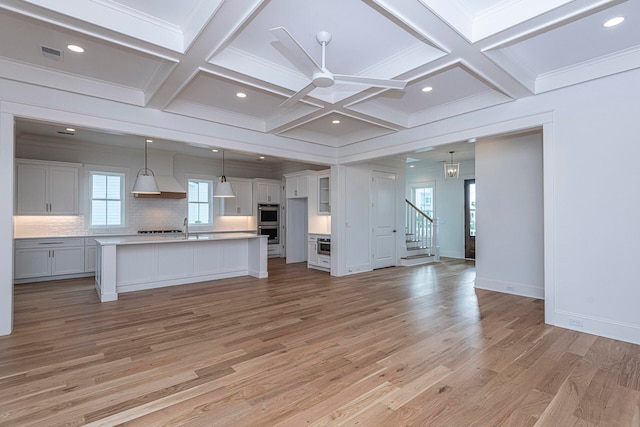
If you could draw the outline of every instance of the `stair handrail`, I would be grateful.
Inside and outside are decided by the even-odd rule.
[[[405,199],[406,203],[408,204],[420,214],[426,218],[426,219],[432,223],[433,223],[433,219],[430,217],[408,199]]]

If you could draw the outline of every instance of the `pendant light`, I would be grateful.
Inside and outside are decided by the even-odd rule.
[[[160,193],[153,171],[147,167],[147,146],[150,141],[151,140],[145,139],[144,156],[144,168],[140,169],[137,174],[135,182],[133,188],[131,192],[135,195],[140,194],[160,194]]]
[[[450,162],[448,163],[445,162],[444,167],[445,179],[457,179],[459,175],[460,163],[454,163],[453,161],[453,157],[454,151],[450,151]]]
[[[225,175],[224,168],[224,149],[222,152],[222,175],[220,178],[220,182],[217,183],[214,193],[214,197],[219,198],[230,198],[235,197],[233,190]]]

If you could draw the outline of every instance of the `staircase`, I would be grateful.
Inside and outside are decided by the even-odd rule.
[[[401,260],[401,265],[408,266],[429,263],[439,261],[439,252],[437,242],[437,229],[435,221],[410,201],[405,198],[406,206],[405,234],[406,246],[405,253]]]

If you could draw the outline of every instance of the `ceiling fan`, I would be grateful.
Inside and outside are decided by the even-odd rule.
[[[311,79],[311,82],[287,99],[281,106],[290,107],[297,102],[314,89],[318,87],[322,88],[331,86],[335,83],[342,83],[359,84],[374,87],[393,89],[403,89],[408,82],[399,80],[374,78],[360,76],[335,74],[329,71],[325,66],[325,50],[327,45],[331,40],[331,33],[324,31],[317,32],[316,39],[322,47],[322,66],[318,65],[315,61],[293,37],[284,27],[277,27],[270,30],[280,43],[284,49],[288,60],[299,70]]]

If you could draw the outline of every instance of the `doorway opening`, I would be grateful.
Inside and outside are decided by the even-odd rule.
[[[465,259],[475,259],[476,219],[476,188],[475,179],[468,179],[464,181],[464,195],[465,201],[464,205],[465,213]]]

